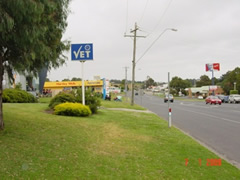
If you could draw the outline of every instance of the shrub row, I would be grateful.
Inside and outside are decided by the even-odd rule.
[[[81,103],[82,105],[82,93],[81,89],[77,89],[70,92],[69,93],[61,92],[51,99],[49,106],[52,109],[54,109],[54,107],[60,104],[67,102],[77,103]],[[89,90],[88,89],[85,93],[85,104],[88,105],[92,113],[97,113],[98,108],[101,104],[101,102],[98,94]]]
[[[91,115],[91,111],[89,107],[85,105],[83,105],[79,103],[67,103],[69,102],[65,103],[59,104],[54,107],[54,114],[60,115],[73,116],[79,116],[83,117]]]
[[[37,101],[37,99],[31,94],[23,90],[17,89],[4,89],[3,92],[2,101],[5,103],[36,103]]]
[[[238,90],[230,90],[230,95],[233,94],[238,94]]]

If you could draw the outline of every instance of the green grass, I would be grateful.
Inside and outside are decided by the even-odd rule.
[[[49,104],[52,98],[50,97],[40,97],[39,99],[39,103],[48,103]]]
[[[200,145],[192,139],[174,128],[168,128],[167,122],[152,114],[132,112],[116,111],[112,111],[105,109],[101,109],[98,114],[85,118],[58,116],[46,113],[47,103],[40,103],[36,104],[4,104],[5,131],[0,132],[0,169],[1,179],[212,179],[240,179],[240,171],[236,168],[223,160],[221,166],[206,166],[207,159],[215,159],[219,157]],[[189,164],[185,167],[185,159],[189,158]],[[200,166],[198,160],[202,159],[202,165]]]
[[[129,109],[142,110],[146,110],[146,108],[144,108],[136,104],[135,104],[132,106],[130,102],[131,101],[129,97],[127,99],[123,93],[119,95],[122,96],[122,100],[121,102],[119,101],[114,101],[114,98],[118,95],[114,95],[113,94],[112,99],[111,101],[106,100],[102,100],[101,102],[101,106],[107,108],[125,108]]]

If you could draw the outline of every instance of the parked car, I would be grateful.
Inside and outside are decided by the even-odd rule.
[[[224,102],[224,95],[217,95],[218,98],[223,102]]]
[[[224,96],[224,98],[222,102],[227,103],[229,102],[229,96]]]
[[[172,94],[169,94],[169,100],[170,102],[174,102],[174,98]],[[168,94],[166,94],[164,98],[164,101],[165,103],[168,102]]]
[[[199,95],[201,96],[198,96],[198,99],[204,99],[203,96]]]
[[[216,104],[214,105],[218,104],[221,105],[222,102],[221,99],[220,99],[216,96],[208,96],[205,100],[206,104],[210,103],[211,104]]]
[[[240,101],[240,95],[236,94],[232,94],[234,95],[230,95],[229,98],[229,103],[239,103]]]

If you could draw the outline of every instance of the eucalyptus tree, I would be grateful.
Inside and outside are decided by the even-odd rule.
[[[2,109],[2,81],[4,72],[7,72],[10,78],[13,79],[13,70],[24,73],[28,73],[36,75],[40,69],[47,67],[49,69],[58,67],[64,63],[66,58],[62,53],[69,48],[69,42],[65,41],[62,41],[62,36],[67,24],[68,6],[70,0],[0,0],[0,74],[0,129],[4,128]]]

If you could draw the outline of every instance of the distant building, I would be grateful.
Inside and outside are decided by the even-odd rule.
[[[11,88],[15,88],[17,84],[21,84],[21,85],[22,90],[29,91],[37,91],[38,93],[39,89],[39,78],[36,78],[34,77],[30,79],[32,80],[28,81],[25,75],[15,72],[14,71],[13,77],[14,79],[12,83],[10,83],[10,80],[7,73],[5,72],[3,76],[3,89]]]
[[[224,93],[223,89],[219,86],[201,86],[203,87],[198,87],[188,88],[187,91],[188,89],[188,94],[190,98],[193,97],[197,97],[201,95],[201,96],[206,97],[212,94],[214,90],[215,95],[216,94],[222,94]]]

